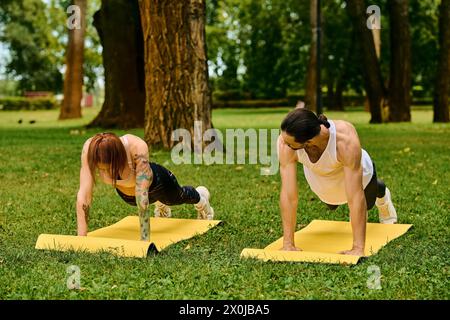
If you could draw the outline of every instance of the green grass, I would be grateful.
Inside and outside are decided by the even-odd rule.
[[[368,125],[369,115],[363,112],[327,113],[328,118],[349,120],[357,127],[363,146],[376,162],[379,175],[391,189],[400,222],[414,224],[413,229],[381,250],[378,254],[362,261],[357,266],[327,265],[304,263],[265,263],[254,260],[240,260],[239,255],[244,247],[263,247],[281,236],[281,221],[278,208],[279,176],[260,176],[260,165],[175,165],[170,162],[170,152],[158,151],[152,154],[152,160],[165,165],[174,172],[182,184],[205,185],[209,187],[217,218],[226,222],[203,235],[171,246],[159,254],[142,259],[121,258],[108,254],[61,253],[34,250],[35,241],[40,233],[76,234],[75,204],[82,142],[99,130],[73,131],[92,119],[98,109],[87,109],[84,119],[57,122],[57,111],[27,112],[0,112],[0,299],[293,299],[449,299],[449,236],[450,126],[446,124],[431,124],[432,111],[420,109],[413,112],[413,123]],[[216,128],[277,128],[287,109],[244,110],[214,110],[213,121]],[[109,225],[134,212],[134,208],[124,203],[110,187],[99,184],[95,187],[90,230]],[[348,208],[342,205],[336,212],[328,211],[307,186],[299,165],[300,202],[298,212],[298,224],[301,228],[313,219],[348,220]],[[66,268],[71,265],[80,266],[82,291],[68,290]],[[380,267],[382,291],[367,289],[368,269],[372,264]],[[173,208],[174,217],[195,218],[196,214],[191,205]],[[369,212],[369,221],[377,222],[377,213],[375,208]],[[130,130],[134,134],[143,137],[143,130]],[[36,124],[29,124],[28,120],[37,120]],[[22,118],[23,124],[16,123]]]

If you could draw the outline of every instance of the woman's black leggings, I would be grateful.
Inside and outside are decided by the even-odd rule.
[[[376,168],[374,162],[372,162],[373,166],[373,175],[369,183],[364,190],[366,201],[367,206],[367,210],[368,210],[372,209],[375,203],[377,197],[380,198],[384,197],[386,189],[386,186],[383,181],[377,178]],[[334,205],[328,204],[327,205],[330,210],[334,210],[337,209],[338,205]]]
[[[180,186],[174,174],[162,166],[151,162],[150,167],[153,173],[153,180],[148,192],[149,203],[153,203],[159,201],[167,205],[192,204],[197,204],[200,200],[200,195],[194,187],[190,186]],[[124,200],[129,204],[135,206],[137,205],[135,196],[130,196],[125,194],[116,188],[117,192],[121,197]]]

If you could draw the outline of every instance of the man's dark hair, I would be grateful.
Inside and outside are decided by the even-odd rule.
[[[294,137],[296,142],[300,143],[304,143],[319,134],[320,130],[320,125],[324,125],[326,128],[330,128],[330,124],[325,116],[322,114],[317,117],[315,113],[307,109],[302,108],[298,108],[288,113],[288,114],[284,119],[281,124],[281,130],[285,132],[289,135]]]

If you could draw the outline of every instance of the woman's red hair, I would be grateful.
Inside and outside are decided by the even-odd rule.
[[[109,165],[109,173],[113,183],[113,186],[116,187],[116,183],[121,171],[124,169],[127,164],[127,158],[126,151],[122,142],[116,134],[108,132],[96,134],[92,139],[89,146],[87,155],[89,167],[95,183],[95,171],[99,164],[104,164]]]

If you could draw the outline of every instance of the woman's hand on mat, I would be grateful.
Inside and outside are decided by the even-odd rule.
[[[360,248],[352,248],[351,250],[347,250],[339,252],[340,254],[351,255],[360,256],[364,256],[364,249]]]

